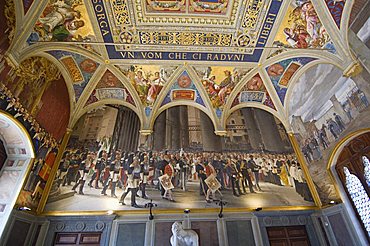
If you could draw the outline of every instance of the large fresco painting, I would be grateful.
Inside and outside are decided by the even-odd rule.
[[[94,37],[93,29],[89,19],[86,7],[82,0],[50,0],[36,24],[34,29],[28,41],[91,41]]]
[[[157,151],[139,151],[133,152],[115,148],[108,140],[112,138],[117,118],[109,116],[112,110],[120,110],[115,105],[90,112],[77,123],[59,166],[46,207],[46,211],[95,211],[145,209],[145,204],[151,200],[159,206],[155,209],[216,208],[220,199],[227,202],[227,207],[236,208],[248,207],[253,209],[280,206],[315,206],[302,168],[293,151],[284,129],[279,126],[281,123],[269,113],[258,109],[248,112],[256,115],[251,118],[240,110],[235,111],[229,118],[227,132],[223,151],[212,152],[187,148]],[[208,137],[195,131],[201,127],[202,117],[193,113],[194,107],[178,106],[166,110],[188,109],[187,117],[181,119],[189,121],[190,130],[200,138]],[[178,138],[173,123],[174,118],[168,117],[163,124],[173,129],[163,133],[171,138]],[[245,122],[247,120],[256,120],[258,136],[253,136]],[[93,133],[94,129],[85,129],[85,124],[98,126],[97,132]],[[275,134],[264,134],[266,125]],[[166,138],[161,134],[155,133],[153,137]],[[268,124],[259,124],[268,117]],[[272,146],[269,141],[276,141],[278,145]],[[179,83],[189,84],[184,78]],[[251,146],[252,137],[256,148]],[[195,139],[186,138],[189,143]],[[185,71],[179,78],[186,75]]]
[[[335,190],[326,171],[327,162],[336,144],[347,135],[352,132],[359,129],[369,127],[369,103],[370,91],[369,86],[366,81],[359,76],[352,78],[342,77],[342,72],[338,69],[331,65],[318,65],[303,74],[294,86],[289,105],[289,115],[291,124],[301,148],[313,179],[318,188],[321,199],[325,202],[332,200],[338,199],[338,195]],[[321,97],[316,97],[319,92]]]

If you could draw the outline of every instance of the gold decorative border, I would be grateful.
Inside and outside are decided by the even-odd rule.
[[[119,210],[107,211],[103,210],[99,211],[47,211],[40,214],[43,216],[82,216],[86,215],[95,216],[111,214],[120,215],[144,215],[148,214],[148,210],[141,209],[139,210]],[[316,206],[279,206],[275,207],[263,207],[262,211],[286,211],[307,210],[319,210],[320,208]],[[221,210],[218,208],[191,208],[191,213],[195,214],[217,213]],[[181,214],[185,211],[182,209],[155,209],[153,213],[159,215],[164,214]],[[230,213],[251,212],[255,212],[257,208],[224,208],[223,212]]]

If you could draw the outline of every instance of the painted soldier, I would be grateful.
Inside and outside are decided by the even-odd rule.
[[[79,169],[79,174],[80,178],[73,187],[72,189],[74,192],[79,185],[79,191],[78,193],[81,195],[84,195],[83,190],[84,185],[86,181],[86,178],[88,174],[91,165],[92,165],[94,158],[94,157],[93,153],[89,153],[86,157],[86,159],[80,162]]]
[[[228,175],[232,185],[233,195],[239,197],[242,193],[240,189],[239,180],[239,174],[235,163],[232,163],[232,161],[229,157],[228,161],[227,159],[226,172]],[[236,191],[237,189],[238,193]]]
[[[142,194],[142,198],[147,199],[149,198],[146,195],[146,186],[148,181],[149,173],[149,159],[147,155],[146,154],[143,158],[143,160],[140,165],[141,167],[141,173],[140,171],[141,179],[141,184],[140,186]]]
[[[127,172],[128,176],[128,183],[126,192],[123,193],[121,197],[119,202],[123,205],[125,205],[124,200],[127,195],[131,192],[131,206],[136,208],[140,208],[140,207],[136,202],[136,196],[139,185],[140,179],[140,173],[141,169],[138,157],[134,156],[132,160],[132,164],[128,163],[129,165]]]
[[[251,155],[250,154],[249,159],[247,163],[247,166],[249,174],[254,176],[254,179],[256,184],[256,188],[260,191],[262,191],[259,185],[259,173],[260,167],[255,163],[253,155]],[[252,193],[254,193],[253,189],[251,185],[249,185],[250,191]]]
[[[206,195],[207,189],[208,188],[205,183],[206,175],[205,170],[205,166],[201,157],[198,157],[196,161],[196,165],[195,167],[198,174],[199,179],[200,183],[200,195]]]
[[[101,194],[106,195],[106,191],[110,185],[111,183],[111,196],[115,198],[117,198],[115,191],[118,180],[119,171],[121,164],[121,153],[118,151],[116,151],[114,155],[114,156],[111,157],[111,159],[114,159],[110,161],[109,170],[109,177],[106,178],[104,186],[102,191]]]
[[[98,186],[100,176],[105,167],[107,163],[107,154],[105,150],[103,150],[100,154],[100,158],[98,158],[98,159],[95,166],[94,174],[93,174],[89,183],[90,188],[91,187],[94,180],[95,180],[95,184],[94,188],[96,189],[100,189],[99,184]]]
[[[172,182],[172,180],[175,174],[175,168],[174,170],[175,161],[173,158],[165,167],[164,171],[164,175],[166,175],[168,176],[170,181]],[[169,199],[170,201],[175,202],[172,195],[172,189],[166,189],[164,195],[162,197],[163,199]],[[168,198],[167,197],[168,194]]]

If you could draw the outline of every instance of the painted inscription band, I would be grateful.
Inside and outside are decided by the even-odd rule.
[[[255,49],[252,54],[240,53],[227,53],[193,52],[169,52],[147,51],[118,51],[114,45],[105,45],[110,59],[125,60],[178,60],[201,61],[212,61],[235,62],[258,62],[262,53],[261,49]],[[257,42],[257,47],[264,47],[269,37],[282,3],[282,0],[272,0],[259,34]],[[109,43],[113,43],[113,36],[107,16],[103,0],[92,0],[95,13],[101,32],[104,42]]]

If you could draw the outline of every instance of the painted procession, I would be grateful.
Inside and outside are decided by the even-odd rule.
[[[79,198],[90,196],[94,197],[93,201],[98,202],[108,197],[110,203],[114,202],[121,205],[109,204],[105,209],[116,208],[124,209],[130,206],[136,208],[142,208],[151,200],[155,203],[159,203],[159,208],[176,208],[175,202],[180,206],[187,205],[192,208],[215,207],[220,200],[227,201],[232,208],[239,205],[233,201],[240,199],[258,199],[259,195],[265,193],[272,195],[277,187],[284,192],[284,187],[290,187],[286,192],[296,192],[305,205],[313,204],[313,200],[300,165],[293,154],[241,153],[234,152],[224,153],[173,151],[165,151],[159,152],[153,151],[145,152],[141,151],[129,153],[119,150],[105,151],[97,142],[91,142],[88,149],[78,148],[78,144],[68,148],[60,164],[46,210],[53,208],[53,202],[75,196],[72,201],[78,202]],[[79,206],[85,210],[94,210],[95,205],[92,203]],[[193,200],[198,202],[193,204]]]

